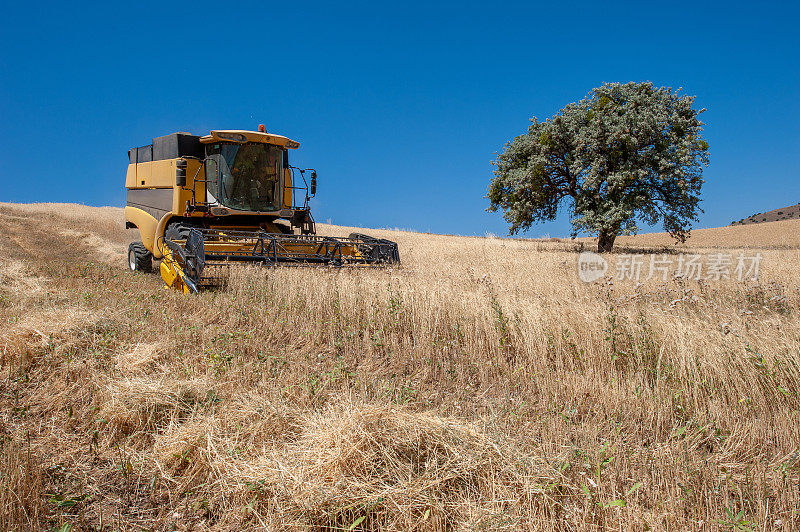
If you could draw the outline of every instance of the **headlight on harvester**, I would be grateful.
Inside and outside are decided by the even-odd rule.
[[[244,134],[221,132],[216,132],[216,134],[219,138],[235,142],[240,142],[242,143],[247,142],[247,138]]]

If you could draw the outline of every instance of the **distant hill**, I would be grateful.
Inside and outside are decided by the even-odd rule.
[[[668,233],[644,233],[633,236],[618,236],[614,246],[641,248],[646,247],[666,247],[679,249],[724,248],[750,248],[771,249],[800,248],[800,216],[792,218],[773,222],[738,224],[715,228],[693,229],[689,238],[685,244],[678,244]],[[596,238],[586,238],[585,241],[594,244]]]
[[[800,203],[791,206],[762,213],[756,213],[750,216],[737,221],[733,221],[730,225],[743,225],[783,220],[800,219]]]

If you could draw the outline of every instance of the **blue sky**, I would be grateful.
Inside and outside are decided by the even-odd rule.
[[[60,201],[123,206],[127,149],[176,130],[203,134],[212,129],[255,129],[259,123],[301,142],[291,162],[319,170],[319,193],[312,206],[318,221],[369,227],[399,227],[440,233],[507,234],[501,214],[484,212],[493,156],[509,140],[525,131],[530,117],[547,118],[604,81],[651,81],[659,85],[682,87],[708,110],[703,116],[711,149],[700,227],[723,225],[749,214],[800,202],[800,34],[797,30],[800,8],[796,2],[650,2],[442,3],[190,2],[82,3],[15,2],[6,5],[0,27],[0,143],[0,202]],[[567,236],[570,223],[563,214],[555,222],[534,226],[527,236]]]

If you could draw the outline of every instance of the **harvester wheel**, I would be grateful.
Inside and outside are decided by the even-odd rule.
[[[152,266],[153,256],[145,247],[141,242],[136,242],[129,245],[128,258],[129,269],[132,271],[152,272]]]

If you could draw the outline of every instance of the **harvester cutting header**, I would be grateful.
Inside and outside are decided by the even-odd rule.
[[[130,270],[151,271],[154,259],[161,259],[160,272],[167,285],[185,292],[197,292],[201,286],[212,284],[220,278],[218,270],[234,261],[262,263],[326,264],[333,265],[358,264],[382,264],[400,262],[396,243],[355,233],[346,238],[316,236],[315,224],[309,208],[309,200],[316,194],[317,176],[313,169],[302,169],[289,165],[289,149],[298,149],[299,143],[283,136],[267,133],[263,125],[258,131],[216,130],[205,136],[176,133],[153,139],[153,144],[129,150],[129,164],[126,177],[127,203],[125,210],[126,228],[138,228],[142,241],[130,245],[128,254]]]

